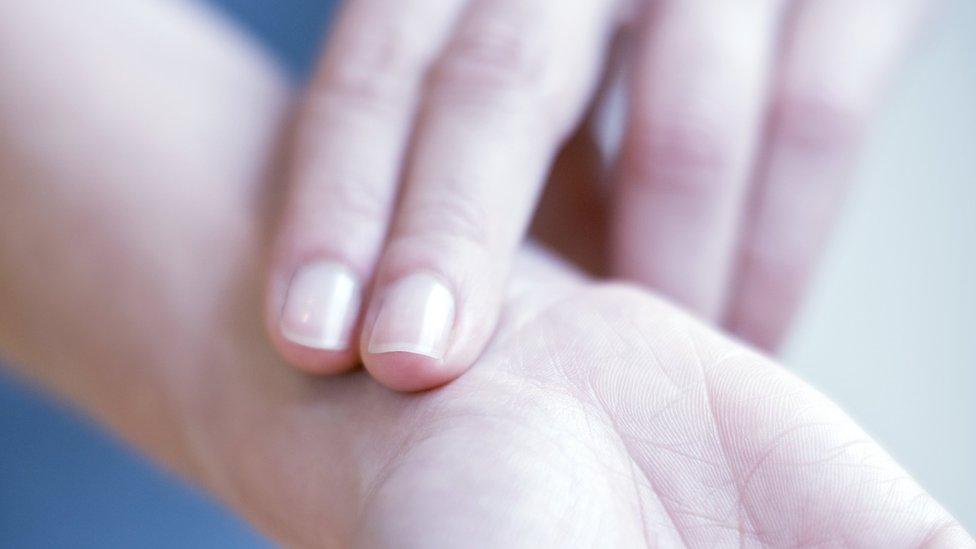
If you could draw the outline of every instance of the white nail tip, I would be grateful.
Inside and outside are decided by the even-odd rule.
[[[333,351],[340,351],[348,349],[351,343],[349,339],[330,338],[325,336],[317,338],[307,336],[282,328],[281,331],[283,337],[291,342],[310,349]]]
[[[444,353],[442,349],[437,349],[430,347],[424,348],[414,344],[405,342],[397,343],[381,344],[371,341],[369,348],[369,352],[373,354],[381,354],[397,352],[402,352],[426,356],[438,360],[442,359]]]
[[[361,302],[361,289],[352,272],[344,266],[333,262],[322,261],[307,265],[298,271],[291,282],[280,322],[280,329],[283,337],[292,342],[305,347],[322,350],[344,350],[350,347],[352,331]]]

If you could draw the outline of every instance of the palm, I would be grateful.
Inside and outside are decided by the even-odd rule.
[[[969,540],[945,512],[833,405],[787,373],[638,290],[593,284],[530,251],[520,267],[499,333],[481,361],[460,380],[427,394],[403,395],[384,390],[361,373],[315,380],[281,365],[263,338],[258,316],[259,265],[268,228],[262,170],[282,115],[282,88],[265,66],[254,62],[238,41],[168,4],[146,4],[150,17],[120,21],[128,26],[175,20],[175,25],[147,32],[162,42],[212,54],[145,63],[138,48],[112,48],[112,56],[80,43],[89,25],[64,25],[58,40],[79,40],[78,48],[53,47],[40,36],[14,35],[12,51],[54,51],[63,66],[87,74],[96,94],[52,94],[44,63],[14,74],[0,109],[3,165],[18,177],[3,181],[1,241],[0,334],[15,334],[3,345],[40,375],[155,456],[196,479],[276,537],[298,544],[606,546],[806,544],[892,546]],[[53,8],[25,4],[0,21],[27,17],[24,27],[40,25],[29,17]],[[16,212],[31,212],[46,222],[25,233]],[[54,169],[38,151],[71,150]],[[41,125],[20,112],[45,112],[59,124]],[[117,97],[112,109],[98,108],[97,97]],[[125,85],[113,89],[113,74],[126,73]],[[93,258],[114,260],[111,272]],[[173,119],[172,112],[208,115]],[[78,185],[92,190],[79,200]]]
[[[440,391],[405,401],[402,414],[409,418],[393,459],[378,478],[363,512],[369,539],[393,544],[414,539],[417,545],[455,546],[474,539],[491,546],[583,546],[734,545],[803,545],[918,546],[936,533],[943,513],[878,447],[826,400],[776,367],[710,334],[674,311],[630,289],[592,288],[570,294],[504,337],[470,375]]]

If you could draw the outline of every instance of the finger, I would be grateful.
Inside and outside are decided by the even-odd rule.
[[[772,49],[780,20],[780,1],[721,2],[673,0],[660,3],[648,12],[641,30],[631,86],[628,122],[618,167],[618,181],[614,196],[613,231],[613,267],[616,274],[651,286],[709,319],[716,319],[720,314],[740,222],[740,208],[747,190],[753,154],[758,144]]]
[[[466,11],[430,79],[421,120],[415,138],[402,201],[378,271],[361,342],[364,364],[378,380],[397,389],[414,390],[441,384],[460,374],[478,356],[496,324],[504,280],[514,251],[521,238],[554,153],[579,118],[596,83],[615,20],[615,3],[602,0],[575,0],[557,3],[550,0],[477,0]]]
[[[370,278],[388,226],[403,157],[425,73],[447,38],[464,0],[352,0],[345,9],[305,99],[295,138],[292,171],[293,184],[274,253],[268,300],[269,330],[283,355],[298,366],[313,371],[337,371],[352,365],[356,357],[355,326],[360,315],[362,289]]]
[[[787,49],[771,101],[771,117],[757,183],[740,252],[741,256],[726,324],[740,336],[766,349],[775,347],[784,334],[823,247],[843,192],[851,176],[854,158],[866,123],[886,77],[922,16],[926,2],[919,0],[817,0],[798,3],[787,37]]]

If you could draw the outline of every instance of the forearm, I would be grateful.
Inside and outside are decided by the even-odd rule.
[[[71,399],[155,455],[182,468],[188,467],[181,417],[200,389],[199,368],[218,368],[219,338],[227,336],[232,312],[217,309],[231,300],[215,300],[211,294],[258,283],[236,277],[258,273],[260,203],[255,196],[268,172],[288,93],[272,66],[226,26],[186,7],[160,1],[126,9],[124,1],[11,3],[0,5],[0,158],[0,348],[11,365]],[[193,238],[200,231],[210,231],[207,241]]]

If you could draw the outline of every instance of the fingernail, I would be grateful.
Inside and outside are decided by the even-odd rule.
[[[361,300],[361,289],[352,272],[341,264],[328,261],[321,261],[306,265],[296,273],[291,282],[280,321],[281,333],[287,340],[306,347],[325,350],[344,350],[350,347],[351,337]]]
[[[367,351],[376,354],[394,352],[405,352],[427,356],[439,360],[445,356],[454,321],[455,305],[454,298],[446,286],[433,276],[425,273],[416,273],[401,279],[388,288],[382,297],[379,312],[374,323]]]

